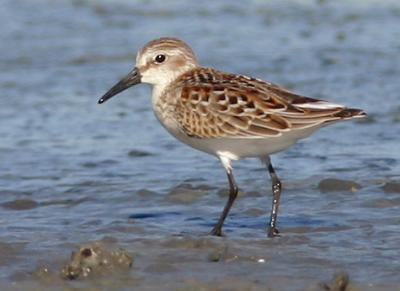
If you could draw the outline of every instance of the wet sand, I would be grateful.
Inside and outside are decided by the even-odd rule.
[[[131,267],[132,255],[126,255],[124,250],[120,250],[118,256],[123,258],[103,265],[94,259],[90,264],[80,261],[85,251],[90,250],[88,244],[80,248],[78,260],[76,254],[60,269],[60,261],[68,261],[59,258],[39,267],[29,276],[24,275],[13,277],[17,282],[15,290],[28,287],[30,289],[41,288],[69,290],[76,288],[89,288],[111,290],[122,290],[132,288],[143,290],[333,290],[395,290],[393,282],[375,284],[355,283],[344,269],[348,269],[337,246],[333,248],[328,244],[316,246],[310,238],[310,232],[299,229],[289,232],[288,237],[274,240],[260,239],[232,239],[203,236],[176,236],[158,240],[150,239],[139,239],[129,244],[129,248],[134,254],[134,261]],[[319,249],[319,253],[327,252],[334,256],[338,259],[312,255],[307,249]],[[314,236],[322,236],[327,232],[347,232],[342,229],[314,230]],[[107,243],[102,242],[102,252],[113,252],[104,247]],[[289,265],[292,275],[286,274]],[[107,245],[120,245],[117,241]],[[314,274],[319,274],[319,281]],[[365,272],[370,267],[366,265]]]
[[[398,269],[395,257],[398,243],[396,236],[397,217],[382,217],[381,212],[395,211],[400,204],[398,184],[393,182],[373,186],[363,181],[363,186],[385,194],[385,198],[360,199],[363,190],[354,191],[354,182],[336,180],[330,187],[331,180],[322,180],[314,188],[315,198],[326,200],[317,210],[305,196],[298,198],[297,191],[310,191],[312,184],[301,188],[298,183],[292,185],[288,182],[280,221],[281,237],[268,239],[263,229],[267,218],[268,200],[261,192],[242,192],[225,229],[225,237],[220,238],[207,235],[226,197],[221,194],[225,190],[211,189],[202,184],[188,183],[173,188],[165,195],[141,189],[136,195],[148,203],[159,200],[161,211],[145,207],[132,211],[130,217],[122,218],[107,225],[98,221],[102,217],[79,224],[86,237],[103,237],[97,242],[76,245],[74,237],[78,230],[72,231],[68,239],[53,243],[52,248],[32,255],[32,242],[20,243],[2,243],[1,265],[5,266],[19,265],[22,270],[14,272],[7,280],[11,283],[1,288],[14,290],[42,288],[68,290],[76,288],[125,289],[134,286],[140,290],[371,290],[396,290]],[[346,288],[333,287],[347,279]],[[21,210],[13,207],[13,211],[27,211],[22,203]],[[286,209],[294,209],[296,213],[288,213]],[[96,230],[91,234],[84,229]],[[212,217],[207,218],[207,212],[212,213]],[[298,203],[301,198],[303,205]]]
[[[331,1],[243,2],[221,1],[213,3],[172,2],[167,7],[163,1],[61,1],[39,0],[34,2],[5,0],[1,5],[0,48],[0,226],[0,290],[399,290],[400,254],[398,245],[400,240],[400,153],[398,146],[400,133],[399,78],[400,61],[398,57],[400,4],[396,1]],[[122,94],[104,106],[97,106],[98,98],[133,66],[135,51],[148,40],[161,35],[173,35],[183,38],[192,45],[204,65],[270,80],[307,95],[365,109],[369,115],[368,119],[334,125],[272,158],[283,184],[278,226],[283,236],[268,240],[265,231],[271,200],[270,183],[266,172],[256,160],[235,162],[235,171],[240,193],[225,226],[225,237],[218,238],[207,236],[227,199],[227,183],[224,171],[217,160],[178,143],[158,124],[151,110],[149,89],[145,85]]]

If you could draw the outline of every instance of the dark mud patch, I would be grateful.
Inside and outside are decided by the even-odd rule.
[[[147,151],[139,150],[133,149],[135,150],[130,150],[128,153],[128,157],[135,158],[144,157],[152,156],[156,155],[152,153]]]
[[[188,183],[184,183],[172,188],[168,193],[165,199],[169,202],[184,204],[191,204],[197,201],[203,196],[208,193],[208,189],[204,189],[202,186],[198,187],[194,186],[193,185]]]
[[[355,181],[338,179],[332,178],[328,178],[320,181],[318,185],[318,189],[323,193],[334,192],[346,191],[347,192],[356,192],[362,188],[362,186],[356,182]]]
[[[33,200],[29,199],[18,199],[14,200],[2,203],[1,206],[6,209],[15,210],[28,210],[36,208],[39,206],[39,203]]]
[[[385,184],[382,188],[384,192],[389,193],[400,193],[400,181],[392,181],[385,183]]]

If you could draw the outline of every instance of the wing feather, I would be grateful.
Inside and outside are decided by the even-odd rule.
[[[298,130],[349,117],[341,112],[351,110],[339,105],[320,100],[298,95],[276,85],[256,79],[243,76],[224,73],[213,69],[205,68],[198,68],[180,77],[173,86],[179,90],[174,112],[174,117],[188,135],[201,138],[236,137],[248,138],[253,137],[269,137],[278,136],[289,130]]]

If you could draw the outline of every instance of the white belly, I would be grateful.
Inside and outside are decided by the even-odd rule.
[[[198,150],[217,156],[224,155],[234,160],[251,157],[265,157],[269,155],[286,149],[301,139],[306,137],[322,126],[316,126],[311,128],[284,132],[279,136],[273,137],[236,138],[234,137],[210,138],[198,138],[187,136],[178,126],[174,120],[160,120],[160,121],[170,134],[182,142]]]
[[[235,160],[250,157],[266,157],[272,154],[286,149],[292,145],[298,140],[306,137],[322,126],[323,125],[317,125],[313,127],[302,129],[282,132],[281,136],[267,137],[244,137],[237,138],[233,137],[213,138],[197,138],[186,135],[181,129],[175,120],[164,113],[167,109],[157,105],[158,98],[163,90],[159,88],[155,88],[153,92],[153,109],[157,118],[164,127],[176,138],[182,142],[198,150],[217,156],[225,156]]]

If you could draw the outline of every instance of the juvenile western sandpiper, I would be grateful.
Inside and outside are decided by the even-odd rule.
[[[202,67],[198,62],[192,49],[184,42],[178,39],[166,37],[153,40],[146,44],[138,53],[136,59],[136,67],[125,77],[110,89],[97,103],[102,103],[126,89],[139,83],[148,83],[153,85],[152,104],[155,115],[168,132],[182,142],[194,148],[215,156],[220,160],[227,174],[230,190],[228,200],[211,234],[221,236],[224,221],[239,191],[234,178],[231,161],[251,157],[259,158],[266,166],[272,181],[272,208],[268,228],[268,236],[273,237],[279,233],[276,227],[279,203],[282,185],[271,163],[270,155],[288,148],[298,140],[306,137],[318,129],[338,121],[367,116],[361,109],[347,108],[340,105],[299,95],[269,82],[241,75],[227,73],[211,68]]]

